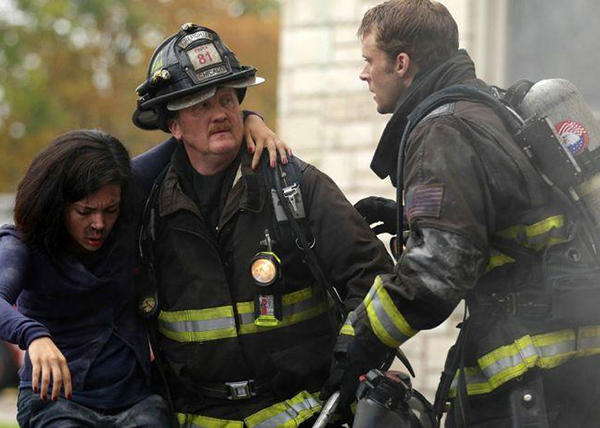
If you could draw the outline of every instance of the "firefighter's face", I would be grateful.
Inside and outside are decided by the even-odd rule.
[[[100,249],[110,234],[119,216],[119,212],[121,196],[121,187],[117,184],[107,184],[80,200],[66,206],[64,212],[64,222],[68,235],[67,249],[74,253],[90,253]]]
[[[180,110],[176,119],[170,121],[169,128],[173,136],[183,143],[193,166],[197,169],[199,165],[208,167],[208,170],[199,170],[199,172],[209,175],[224,169],[236,157],[242,142],[243,130],[242,111],[234,88],[219,88],[213,97],[190,107]]]
[[[394,61],[383,51],[377,45],[374,32],[373,31],[364,35],[361,41],[362,54],[365,64],[359,76],[360,79],[368,83],[369,88],[377,105],[377,111],[382,114],[393,112],[398,100],[412,81],[406,80],[406,74],[402,68],[403,64],[398,62],[404,57],[398,58]]]

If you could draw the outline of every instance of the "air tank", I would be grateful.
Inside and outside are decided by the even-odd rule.
[[[519,109],[522,116],[528,118],[534,115],[548,118],[561,142],[573,156],[583,173],[581,182],[572,189],[562,189],[575,192],[585,206],[598,227],[600,223],[600,124],[592,112],[589,106],[575,85],[565,79],[545,79],[534,84],[524,98]]]

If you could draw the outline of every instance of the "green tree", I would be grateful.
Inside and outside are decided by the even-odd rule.
[[[0,191],[12,191],[33,157],[57,135],[75,128],[100,128],[119,137],[135,155],[163,140],[167,135],[159,131],[147,132],[135,128],[130,119],[136,103],[135,88],[144,80],[149,59],[155,47],[167,36],[177,31],[182,23],[192,21],[217,30],[243,63],[256,66],[269,83],[250,90],[244,106],[260,112],[271,126],[275,124],[278,27],[278,2],[274,0],[224,0],[218,1],[172,0],[4,0],[0,12],[0,121]]]

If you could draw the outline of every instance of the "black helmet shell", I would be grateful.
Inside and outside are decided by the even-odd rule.
[[[147,78],[136,90],[138,96],[137,107],[132,118],[135,125],[142,129],[162,129],[167,132],[165,121],[161,119],[169,102],[215,86],[231,86],[236,88],[240,102],[244,99],[246,87],[262,83],[263,79],[256,77],[256,68],[249,66],[241,66],[235,54],[222,42],[216,31],[191,23],[183,25],[179,32],[166,39],[153,53],[147,72]]]

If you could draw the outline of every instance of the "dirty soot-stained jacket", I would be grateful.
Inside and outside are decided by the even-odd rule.
[[[328,375],[331,354],[337,331],[333,331],[327,312],[327,304],[300,251],[295,245],[291,248],[274,243],[273,251],[281,260],[285,289],[283,298],[284,316],[282,325],[275,328],[258,327],[254,323],[253,281],[249,273],[249,263],[255,254],[266,249],[261,243],[267,229],[274,238],[275,218],[270,191],[266,187],[261,170],[254,172],[250,167],[250,157],[241,153],[241,165],[232,188],[225,183],[222,193],[223,203],[217,228],[210,227],[194,200],[189,175],[190,164],[182,147],[173,156],[172,164],[162,183],[158,200],[159,215],[155,250],[157,261],[161,310],[159,317],[159,349],[165,359],[178,418],[199,424],[210,422],[210,417],[238,422],[245,420],[249,427],[270,417],[288,417],[300,423],[321,408],[314,398]],[[391,261],[384,247],[330,178],[312,166],[297,160],[302,165],[301,182],[302,195],[311,233],[315,239],[314,250],[327,277],[343,298],[347,310],[353,310],[362,300],[378,272],[393,270]],[[257,396],[251,399],[232,401],[207,396],[197,387],[251,379],[263,387]],[[290,399],[298,405],[307,407],[295,418],[278,413],[287,406],[278,403]]]
[[[588,326],[524,319],[500,301],[496,307],[490,297],[543,289],[542,256],[563,252],[573,225],[573,217],[555,201],[539,176],[528,186],[520,168],[503,147],[513,143],[503,123],[489,106],[474,102],[460,101],[441,108],[419,123],[409,136],[403,168],[405,213],[410,229],[410,237],[394,274],[379,276],[364,301],[355,311],[354,327],[357,340],[382,342],[391,347],[397,347],[421,330],[434,328],[446,319],[462,299],[466,298],[470,311],[470,329],[464,352],[465,358],[467,391],[469,395],[487,394],[534,368],[550,369],[570,360],[600,353],[600,327]],[[461,50],[445,62],[417,77],[407,92],[401,98],[382,136],[371,166],[382,179],[389,176],[395,181],[397,153],[408,115],[428,96],[441,89],[460,83],[485,88],[485,84],[476,78],[473,64],[467,53]],[[498,239],[534,253],[536,257],[518,259],[497,247]],[[591,264],[593,255],[582,253],[582,260]]]

